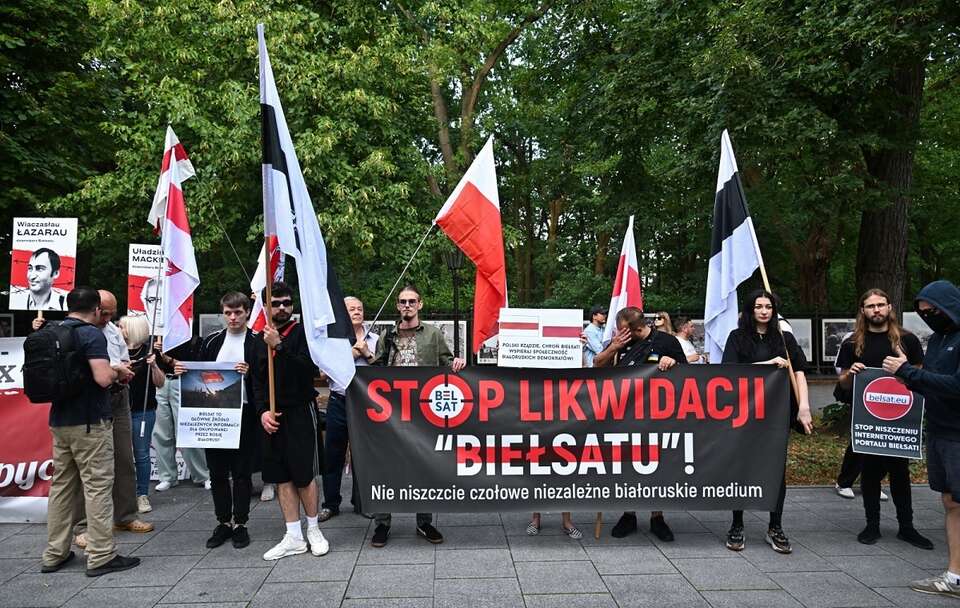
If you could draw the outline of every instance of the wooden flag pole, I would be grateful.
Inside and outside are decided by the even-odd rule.
[[[264,244],[264,266],[266,275],[264,301],[263,303],[266,325],[272,328],[272,309],[271,305],[272,295],[272,284],[273,278],[270,266],[270,248],[265,237]],[[268,354],[267,358],[268,368],[268,382],[269,406],[271,414],[276,414],[275,384],[274,365],[274,356],[275,352],[272,346],[268,345]]]

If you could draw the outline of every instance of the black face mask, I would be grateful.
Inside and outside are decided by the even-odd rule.
[[[941,311],[930,309],[920,310],[917,312],[921,318],[934,332],[944,334],[954,330],[954,324],[950,318]]]

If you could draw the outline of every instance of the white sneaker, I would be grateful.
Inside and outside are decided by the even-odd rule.
[[[282,540],[272,548],[263,554],[263,559],[267,561],[279,560],[284,557],[305,553],[307,550],[307,544],[305,540],[293,538],[290,534],[285,534]]]
[[[885,492],[881,490],[880,492],[879,499],[882,501],[888,501],[889,497]]]
[[[155,491],[162,492],[171,489],[177,483],[172,483],[168,481],[160,481],[155,487]]]
[[[204,489],[209,491],[212,487],[211,481],[210,480],[206,480],[203,484]]]
[[[329,550],[329,542],[327,541],[318,527],[308,527],[307,532],[307,540],[309,543],[311,552],[315,556],[321,556],[326,554]]]
[[[835,489],[837,494],[842,497],[848,499],[854,499],[855,495],[853,489],[849,487],[841,487],[837,484],[835,484]]]
[[[270,501],[274,500],[275,496],[275,489],[273,484],[264,484],[260,497],[260,501]]]
[[[152,507],[147,496],[137,496],[138,512],[141,513],[146,513],[152,511]]]

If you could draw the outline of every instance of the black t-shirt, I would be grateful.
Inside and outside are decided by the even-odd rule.
[[[630,366],[640,364],[657,364],[662,357],[669,357],[676,360],[678,364],[686,364],[687,360],[680,343],[675,337],[652,328],[650,334],[643,340],[634,339],[619,352],[618,366]]]
[[[844,341],[841,346],[834,366],[844,370],[849,369],[854,363],[859,362],[868,367],[881,368],[884,358],[897,355],[892,348],[886,332],[881,333],[869,331],[865,333],[863,353],[858,357],[855,353],[855,345],[851,337]],[[911,333],[905,332],[901,335],[901,348],[906,355],[909,363],[913,365],[918,365],[922,363],[924,355],[919,339]]]
[[[103,388],[94,381],[91,373],[81,394],[74,398],[62,401],[55,401],[51,404],[49,423],[50,427],[78,426],[113,419],[108,389]],[[94,326],[72,318],[68,318],[63,321],[63,325],[75,327],[76,348],[86,360],[102,359],[109,361],[106,338],[101,330]]]
[[[147,345],[145,344],[130,352],[131,361],[140,361],[133,366],[134,376],[129,383],[129,398],[132,411],[143,411],[144,397],[145,390],[148,391],[146,410],[156,410],[157,406],[156,397],[156,387],[152,380],[152,378],[148,389],[146,385],[150,366],[147,365],[145,358],[151,354],[147,349]]]

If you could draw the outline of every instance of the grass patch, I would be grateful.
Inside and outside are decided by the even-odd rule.
[[[790,431],[786,470],[787,468],[787,485],[831,485],[835,482],[849,438],[849,433],[838,433],[834,430],[815,428],[812,435],[803,435]],[[911,460],[911,478],[914,483],[927,483],[926,464],[924,460]]]

